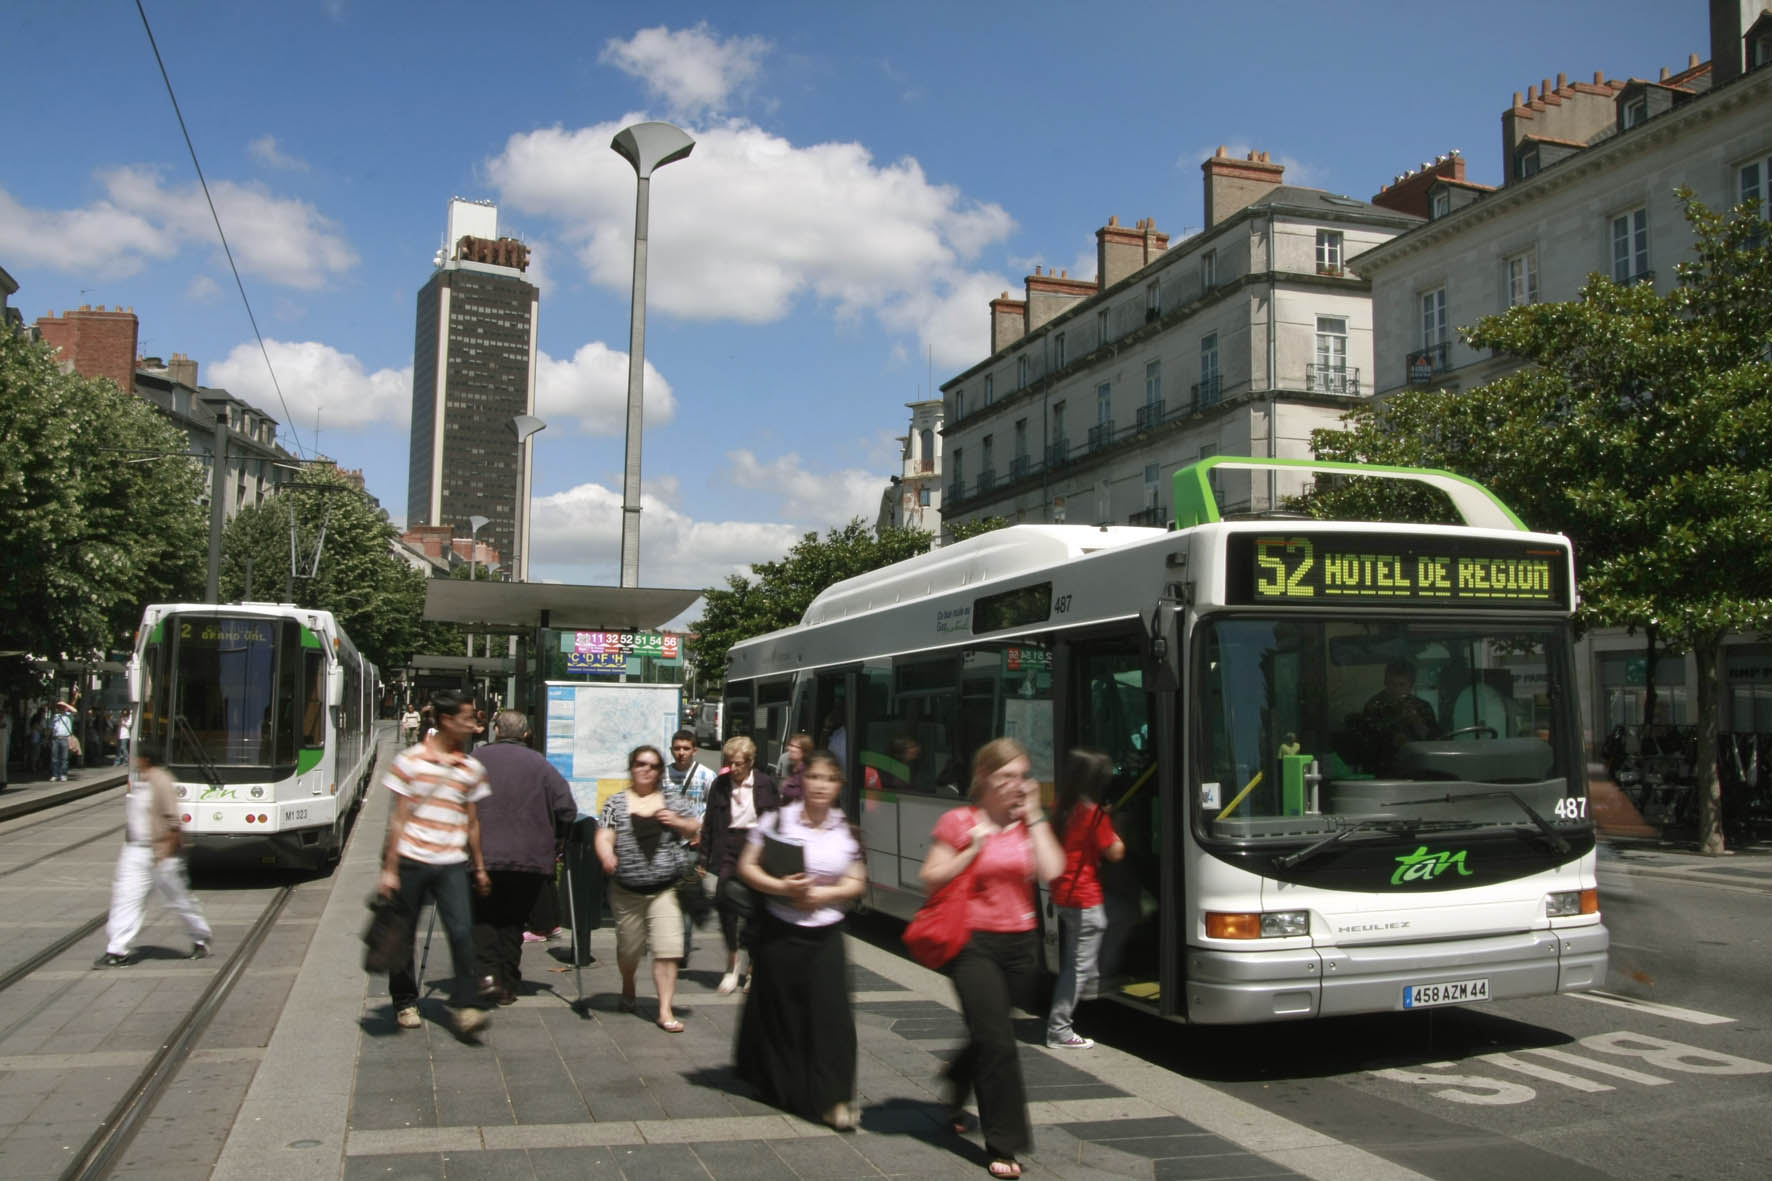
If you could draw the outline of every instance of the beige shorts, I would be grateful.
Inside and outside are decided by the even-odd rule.
[[[618,966],[625,971],[637,966],[648,948],[655,959],[677,959],[684,955],[683,918],[674,887],[668,887],[653,894],[633,892],[611,879],[609,883],[609,901],[616,922]]]

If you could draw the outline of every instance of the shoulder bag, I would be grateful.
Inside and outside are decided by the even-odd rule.
[[[928,897],[907,925],[902,938],[913,959],[927,968],[939,970],[959,954],[972,936],[967,917],[968,902],[973,892],[973,877],[977,861],[976,857],[959,874]]]

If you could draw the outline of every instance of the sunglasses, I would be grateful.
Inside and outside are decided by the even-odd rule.
[[[650,761],[640,761],[631,764],[631,769],[641,769],[662,770],[662,764],[658,762]]]

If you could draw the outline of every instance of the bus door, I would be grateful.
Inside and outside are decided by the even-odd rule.
[[[1148,689],[1147,646],[1139,632],[1117,631],[1084,638],[1068,638],[1060,645],[1060,681],[1068,699],[1061,704],[1066,745],[1094,747],[1109,754],[1116,771],[1101,803],[1111,809],[1111,820],[1127,851],[1121,863],[1102,863],[1100,873],[1107,924],[1100,956],[1102,992],[1156,1011],[1162,1009],[1163,942],[1173,936],[1162,919],[1166,912],[1173,921],[1175,907],[1165,905],[1163,860],[1176,852],[1165,838],[1162,788],[1167,777],[1159,770],[1156,696]]]

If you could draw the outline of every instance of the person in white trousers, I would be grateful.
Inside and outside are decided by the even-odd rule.
[[[106,952],[93,964],[97,969],[130,964],[133,942],[141,930],[147,897],[154,889],[184,923],[193,941],[190,959],[206,958],[214,934],[190,889],[182,856],[182,838],[173,779],[148,751],[138,749],[126,799],[126,839],[116,867],[109,915]]]

